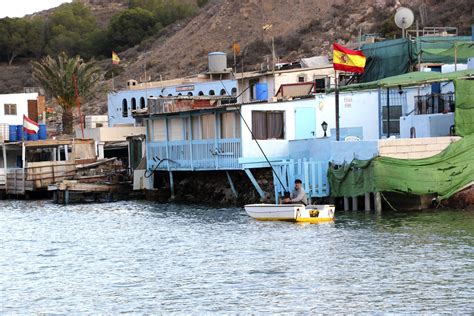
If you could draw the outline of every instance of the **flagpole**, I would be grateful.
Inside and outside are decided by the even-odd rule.
[[[336,129],[336,141],[338,141],[340,140],[340,136],[339,117],[339,83],[337,70],[335,70],[335,103]]]

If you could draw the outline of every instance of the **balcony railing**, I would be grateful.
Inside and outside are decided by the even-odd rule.
[[[148,143],[148,170],[224,170],[241,169],[238,159],[241,155],[241,140],[238,138],[229,139],[195,140],[152,142]]]
[[[416,115],[454,112],[455,108],[455,102],[453,93],[447,93],[445,94],[432,94],[421,96],[415,96],[415,107],[414,111]]]

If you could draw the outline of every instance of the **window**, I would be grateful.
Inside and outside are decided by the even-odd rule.
[[[172,119],[168,119],[168,137],[170,141],[176,141],[183,140],[183,120],[180,118],[170,118]]]
[[[188,92],[187,95],[189,96],[193,96],[193,93],[192,92]]]
[[[151,135],[151,141],[164,141],[166,138],[165,124],[164,119],[154,119],[148,121],[151,128],[150,132],[149,130],[149,135]]]
[[[318,78],[320,79],[315,79],[315,93],[325,93],[326,89],[326,79],[324,78]]]
[[[233,97],[237,96],[237,88],[234,87],[233,89],[232,87],[231,94]]]
[[[203,91],[199,91],[198,96],[203,96],[204,95]]]
[[[144,97],[141,97],[140,100],[140,107],[141,109],[145,108],[145,101]]]
[[[213,95],[211,96],[215,95],[215,91],[214,90],[210,90],[209,93],[209,95]]]
[[[172,94],[168,94],[168,97],[172,97]]]
[[[252,111],[252,131],[254,135],[255,139],[284,139],[284,111]]]
[[[229,112],[225,113],[221,113],[221,125],[220,129],[221,133],[221,138],[240,138],[240,117],[234,112]]]
[[[16,104],[4,104],[4,115],[17,115],[17,109]]]
[[[226,95],[226,90],[225,89],[221,89],[220,94],[222,96]]]
[[[182,93],[178,93],[178,96],[182,96]]]
[[[382,108],[383,126],[383,134],[387,135],[388,133],[388,112],[390,112],[390,135],[398,135],[400,132],[400,118],[402,115],[402,106],[398,105],[389,105],[389,110],[387,106],[383,106]]]
[[[202,131],[201,129],[202,135],[202,139],[214,139],[215,137],[215,116],[214,114],[211,114],[207,115],[203,115],[201,118],[201,123]]]
[[[132,111],[136,110],[137,109],[136,104],[137,106],[136,101],[136,100],[137,99],[133,98],[131,100],[131,107]]]
[[[306,77],[304,74],[300,74],[299,76],[298,74],[298,82],[300,83],[304,83],[306,80],[305,76]]]
[[[200,116],[192,116],[191,122],[192,126],[191,131],[192,129],[192,139],[194,140],[198,140],[202,139],[201,136],[201,125]]]
[[[128,117],[128,103],[126,99],[123,99],[122,104],[122,116],[124,117]]]

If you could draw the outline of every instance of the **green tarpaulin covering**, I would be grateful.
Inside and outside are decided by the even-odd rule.
[[[455,59],[459,63],[463,63],[467,62],[467,58],[474,57],[474,42],[461,42],[459,43],[450,43],[450,48],[424,48],[420,51],[421,61],[428,62],[425,60],[433,60],[439,62],[450,62],[454,63]]]
[[[474,135],[469,135],[449,145],[444,151],[437,155],[428,158],[411,160],[399,159],[384,157],[379,157],[366,161],[355,160],[337,169],[331,164],[328,173],[331,195],[336,197],[349,196],[359,196],[369,192],[397,192],[421,195],[426,194],[437,194],[441,200],[448,198],[458,191],[474,181]]]
[[[454,81],[455,87],[455,126],[457,135],[464,136],[474,134],[474,80],[461,80],[459,79]]]
[[[421,36],[411,40],[407,38],[403,39],[388,40],[381,42],[372,43],[363,45],[361,49],[367,58],[365,70],[361,76],[360,81],[365,83],[374,81],[388,77],[395,76],[406,73],[413,70],[414,66],[419,63],[454,63],[454,45],[456,45],[457,59],[457,63],[465,63],[468,57],[473,57],[474,49],[471,37],[463,36],[448,36],[444,37],[440,36]]]
[[[441,82],[452,81],[456,79],[474,77],[474,69],[466,69],[468,70],[457,71],[448,73],[430,72],[413,72],[401,75],[386,78],[372,82],[349,85],[339,87],[339,91],[354,91],[371,89],[382,88],[398,88],[398,86],[406,87],[407,86],[415,86],[437,82]],[[327,92],[334,92],[333,88]]]

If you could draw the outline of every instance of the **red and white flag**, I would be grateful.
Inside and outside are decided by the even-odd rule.
[[[28,134],[35,134],[38,132],[39,128],[39,124],[36,122],[30,119],[25,115],[23,117],[23,125],[24,131]]]

